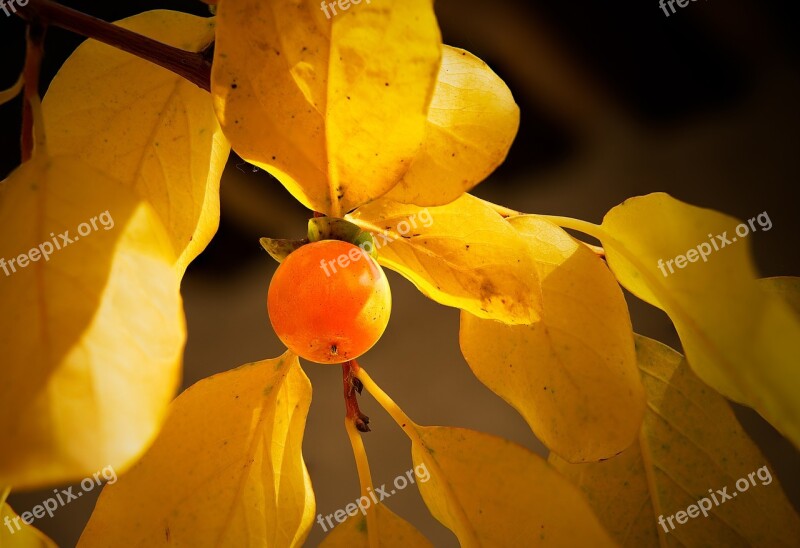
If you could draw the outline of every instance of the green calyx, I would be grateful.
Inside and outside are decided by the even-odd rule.
[[[259,240],[262,247],[277,261],[281,262],[292,252],[306,244],[323,240],[338,240],[348,242],[360,247],[373,257],[377,258],[377,253],[372,235],[368,232],[362,230],[356,225],[341,218],[321,217],[316,217],[309,220],[308,225],[308,237],[300,240],[275,239],[263,237]]]
[[[280,239],[275,239],[263,237],[259,241],[262,247],[276,260],[280,263],[291,253],[303,245],[309,243],[307,239],[298,240]]]
[[[309,220],[308,227],[308,241],[313,242],[329,239],[344,241],[360,247],[374,257],[378,257],[371,233],[364,231],[356,225],[350,222],[340,218],[322,217],[316,217]]]

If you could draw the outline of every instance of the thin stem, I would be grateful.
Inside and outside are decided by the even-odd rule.
[[[597,246],[575,239],[580,243],[584,245],[601,258],[605,258],[605,252],[604,248],[600,246]]]
[[[17,14],[30,22],[38,21],[42,24],[56,26],[99,41],[142,58],[173,72],[205,90],[210,92],[211,63],[203,52],[190,52],[176,48],[48,0],[30,0],[26,6],[17,8]]]
[[[355,360],[351,360],[342,364],[343,384],[344,395],[346,410],[346,417],[352,421],[357,429],[361,432],[369,432],[369,418],[360,411],[356,393],[360,393],[363,387],[360,382],[355,376],[360,368]]]
[[[579,219],[557,216],[537,215],[537,217],[547,220],[563,228],[568,228],[582,232],[595,238],[601,241],[602,227]],[[574,239],[584,245],[601,258],[605,258],[605,249],[600,246],[593,245],[576,238]]]
[[[352,418],[346,416],[345,421],[345,426],[353,451],[359,478],[361,497],[365,497],[370,500],[370,491],[373,486],[370,469],[366,452],[359,430]],[[378,547],[380,544],[376,506],[370,505],[366,510],[367,528],[369,547]]]
[[[416,429],[419,426],[411,420],[397,405],[371,378],[363,368],[359,368],[356,372],[357,377],[372,396],[382,406],[413,441],[419,441],[419,436]]]
[[[38,123],[35,118],[33,104],[39,101],[39,78],[43,53],[43,45],[46,28],[36,20],[28,25],[26,33],[26,54],[22,77],[24,81],[21,144],[21,162],[26,162],[32,157],[34,148],[34,140],[38,139],[40,143],[44,143],[44,137],[40,111]],[[35,124],[40,134],[35,137],[34,132]]]
[[[538,217],[552,222],[564,228],[568,228],[579,231],[594,237],[600,240],[602,234],[602,228],[598,225],[585,221],[579,219],[575,219],[567,217],[543,215],[537,215]]]
[[[412,421],[397,405],[371,378],[364,369],[359,369],[356,374],[367,390],[392,417],[410,439],[413,445],[418,451],[423,452],[428,456],[426,464],[431,468],[431,473],[436,477],[440,478],[439,482],[442,493],[451,503],[450,507],[454,519],[460,523],[460,529],[467,537],[462,539],[459,535],[459,540],[462,546],[480,546],[476,533],[460,501],[453,491],[435,456],[422,439],[420,435],[420,426]]]
[[[22,73],[21,73],[18,79],[13,86],[7,89],[0,92],[0,106],[12,100],[23,90],[24,84],[24,77]]]
[[[572,228],[591,235],[597,237],[594,232],[587,232],[588,227],[592,227],[592,231],[596,231],[597,225],[593,225],[580,220],[563,217],[559,217],[542,215],[535,216],[548,220],[566,228]],[[478,199],[499,214],[504,218],[526,215],[525,213],[514,210],[482,199]],[[605,257],[605,252],[603,248],[577,240],[581,243],[585,245],[600,257]]]

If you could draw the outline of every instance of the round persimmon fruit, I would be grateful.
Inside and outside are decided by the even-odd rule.
[[[341,363],[359,357],[376,343],[387,326],[391,310],[391,296],[388,281],[382,269],[371,256],[358,246],[340,240],[322,240],[302,246],[288,255],[275,272],[268,291],[267,305],[270,321],[278,337],[294,353],[312,362],[328,364]]]

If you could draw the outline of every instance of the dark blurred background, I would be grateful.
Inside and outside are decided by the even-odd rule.
[[[800,33],[796,32],[800,6],[797,2],[741,1],[694,1],[667,18],[656,0],[596,2],[438,0],[436,6],[445,43],[468,49],[489,63],[507,82],[522,110],[521,130],[505,164],[474,191],[477,195],[522,211],[572,216],[598,223],[607,210],[631,196],[663,190],[682,200],[747,219],[767,210],[774,228],[750,236],[761,275],[800,275],[798,192],[800,180]],[[303,233],[308,213],[269,175],[232,156],[222,182],[221,228],[208,249],[190,268],[182,286],[190,331],[185,363],[185,385],[244,363],[278,355],[283,350],[270,328],[265,308],[266,289],[276,265],[258,246],[258,236],[297,237]],[[543,454],[547,453],[518,414],[475,379],[458,351],[458,313],[426,300],[405,280],[389,272],[394,298],[394,311],[387,334],[361,362],[413,419],[424,424],[456,425],[496,433]],[[318,513],[330,514],[358,497],[358,483],[350,447],[344,432],[340,368],[304,364],[315,389],[303,451],[316,491]],[[363,409],[372,419],[373,432],[365,436],[375,484],[388,483],[411,467],[408,440],[369,397],[361,397]],[[735,409],[749,433],[758,441],[795,506],[800,502],[800,460],[796,451],[751,410]],[[162,7],[206,15],[207,7],[196,0],[114,2],[86,0],[62,2],[108,21]],[[391,497],[389,507],[419,527],[437,546],[457,546],[455,538],[428,514],[415,488],[408,488]],[[37,520],[36,524],[62,546],[74,546],[96,500],[89,495],[59,510],[52,519]],[[15,82],[23,64],[24,30],[20,20],[0,15],[0,88]],[[0,108],[0,173],[4,178],[19,162],[20,100]],[[679,348],[674,330],[663,313],[627,295],[635,330]],[[41,91],[82,38],[56,28],[48,31]],[[13,494],[9,502],[19,512],[32,508],[51,492]],[[322,530],[315,524],[307,545],[314,546],[322,539]]]

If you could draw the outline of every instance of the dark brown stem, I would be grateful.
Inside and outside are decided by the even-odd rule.
[[[17,8],[16,13],[29,22],[38,22],[42,24],[56,26],[99,41],[142,58],[173,72],[205,90],[210,92],[211,63],[202,52],[191,52],[170,46],[136,33],[48,0],[30,0],[26,6]]]
[[[43,53],[43,45],[46,27],[38,22],[33,21],[28,25],[26,35],[26,54],[23,72],[24,85],[21,140],[21,159],[24,163],[31,158],[34,146],[34,116],[31,101],[38,97],[39,78]]]
[[[360,411],[356,393],[361,393],[363,386],[356,377],[359,367],[355,360],[351,360],[342,364],[344,396],[347,418],[353,420],[356,427],[360,432],[369,432],[369,418]]]

